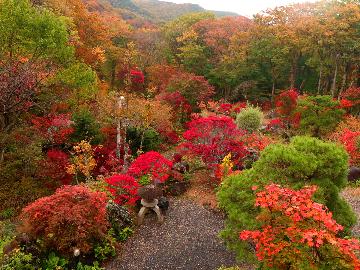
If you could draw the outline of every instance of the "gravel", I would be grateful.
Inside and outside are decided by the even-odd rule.
[[[343,198],[348,202],[354,211],[357,217],[357,223],[352,229],[353,236],[358,237],[360,237],[360,222],[359,224],[360,216],[360,188],[346,188],[342,193]]]
[[[235,256],[230,252],[226,248],[218,236],[224,225],[224,219],[222,215],[206,209],[190,200],[184,199],[176,199],[170,202],[170,207],[164,222],[162,225],[156,223],[156,217],[151,214],[146,217],[143,225],[139,227],[135,235],[127,241],[123,247],[121,254],[107,265],[106,270],[196,270],[215,270],[222,266],[230,267],[236,265]]]

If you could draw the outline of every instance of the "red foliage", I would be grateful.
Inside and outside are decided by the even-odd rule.
[[[224,103],[221,101],[217,102],[213,101],[208,101],[206,105],[203,101],[200,105],[201,110],[206,110],[212,113],[217,114],[229,116],[234,117],[244,108],[246,108],[247,104],[246,102],[239,102],[234,104],[228,103]]]
[[[166,90],[171,92],[178,91],[185,97],[187,101],[193,108],[193,109],[197,108],[197,104],[201,102],[205,102],[211,98],[215,92],[214,87],[202,76],[198,76],[191,73],[183,72],[177,76],[172,78]]]
[[[350,108],[354,106],[353,102],[347,99],[341,99],[340,102],[340,108],[344,108],[345,109]]]
[[[276,119],[271,119],[267,125],[266,128],[268,130],[275,130],[279,129],[284,128],[285,125],[284,124],[282,119],[280,118],[274,118]]]
[[[72,123],[70,114],[50,114],[43,117],[39,117],[33,116],[32,123],[35,129],[39,132],[42,137],[53,144],[62,144],[66,142],[71,134],[75,131],[71,126]]]
[[[351,101],[353,105],[359,105],[360,103],[360,87],[351,87],[342,93],[341,98]]]
[[[209,117],[196,119],[188,123],[188,130],[182,135],[186,141],[180,147],[193,154],[200,156],[207,165],[212,166],[220,163],[225,156],[230,153],[232,154],[233,162],[238,163],[245,156],[246,151],[242,143],[238,139],[241,134],[232,118],[228,117],[211,116]]]
[[[131,69],[130,72],[131,79],[133,83],[136,83],[140,84],[144,83],[145,79],[144,75],[142,71],[137,69]]]
[[[37,65],[29,63],[27,59],[22,59],[19,61],[13,61],[6,63],[0,60],[0,64],[1,68],[0,73],[0,117],[3,119],[0,122],[0,130],[6,128],[10,123],[12,114],[24,112],[34,105],[35,99],[39,91],[38,87],[41,80],[45,72],[40,72],[42,65],[40,64]]]
[[[255,133],[251,133],[253,134],[244,134],[242,137],[242,141],[246,149],[249,150],[251,149],[253,152],[254,150],[258,153],[259,153],[267,147],[271,142],[271,140],[267,137],[263,135]]]
[[[194,74],[183,71],[177,68],[172,66],[160,65],[156,65],[149,68],[149,76],[151,83],[157,90],[157,94],[173,93],[177,92],[186,100],[186,104],[189,104],[193,110],[198,108],[197,104],[201,102],[201,101],[206,102],[215,92],[215,90],[203,76],[198,76]],[[169,99],[179,98],[179,95],[171,97]]]
[[[104,175],[108,175],[115,172],[119,172],[122,170],[123,166],[123,160],[122,158],[118,159],[116,155],[116,148],[112,145],[99,145],[94,148],[94,158],[96,161],[96,166],[92,172],[93,176]]]
[[[237,114],[238,113],[243,109],[247,107],[247,103],[245,102],[239,102],[234,104],[233,103],[232,111]]]
[[[122,205],[124,204],[131,205],[135,205],[136,201],[140,198],[137,194],[138,189],[139,185],[136,180],[132,176],[126,175],[114,175],[111,177],[106,179],[108,186],[107,188],[111,194],[115,197],[115,202]]]
[[[229,103],[223,103],[221,104],[220,105],[218,110],[220,110],[218,111],[226,115],[230,115],[231,111],[232,113],[233,105]]]
[[[276,97],[276,101],[275,104],[277,112],[283,117],[290,117],[296,108],[297,104],[297,100],[299,95],[296,89],[291,89],[281,93],[280,95]]]
[[[239,16],[237,17],[228,17],[212,19],[208,19],[202,20],[197,23],[193,26],[194,30],[199,33],[201,37],[204,41],[207,46],[213,50],[219,57],[226,52],[230,43],[231,39],[235,34],[241,32],[246,31],[252,26],[252,21],[245,17]]]
[[[173,92],[169,92],[171,93],[166,92],[161,94],[157,96],[157,99],[164,101],[172,107],[176,113],[176,115],[183,115],[186,117],[190,115],[192,111],[191,105],[188,102],[183,96],[182,94],[177,91]]]
[[[153,182],[157,182],[163,183],[168,179],[171,174],[171,170],[174,164],[159,153],[154,151],[151,151],[141,155],[137,158],[134,161],[129,168],[128,173],[136,178],[139,178],[145,175],[151,176]]]
[[[339,140],[344,146],[350,157],[350,165],[356,166],[360,165],[360,132],[356,132],[346,129],[345,129],[340,136]]]
[[[106,214],[107,195],[102,192],[94,192],[83,186],[65,186],[56,190],[55,194],[47,197],[40,198],[23,209],[21,214],[21,218],[24,224],[22,230],[34,239],[40,239],[45,248],[49,250],[54,250],[64,255],[68,255],[72,254],[74,248],[79,248],[82,254],[86,254],[92,250],[94,244],[103,240],[106,236],[108,225]]]
[[[159,133],[167,143],[173,144],[177,144],[179,141],[179,135],[173,130],[169,130],[157,129],[157,130]]]
[[[240,233],[241,240],[253,240],[256,245],[256,254],[259,260],[264,262],[266,266],[273,267],[277,269],[285,269],[284,266],[292,266],[297,269],[299,261],[306,262],[315,266],[321,259],[321,252],[328,252],[329,246],[333,249],[336,254],[335,257],[340,258],[357,269],[360,267],[360,262],[354,252],[356,250],[360,250],[360,246],[358,241],[354,239],[342,239],[337,237],[338,232],[344,229],[332,217],[332,213],[323,205],[315,202],[311,199],[317,188],[316,186],[306,187],[297,191],[272,184],[264,188],[265,190],[257,193],[256,198],[256,205],[263,209],[257,219],[263,224],[261,230],[249,231],[244,231]],[[324,250],[320,249],[326,245]],[[254,191],[258,187],[253,187]]]
[[[105,140],[103,145],[99,145],[94,148],[94,157],[96,161],[96,166],[93,171],[92,174],[96,176],[101,175],[109,175],[113,173],[122,171],[123,167],[123,158],[118,159],[116,155],[116,128],[110,126],[106,126],[102,128],[101,127],[101,131],[104,136]],[[123,157],[123,152],[122,155]]]
[[[45,178],[49,178],[56,181],[61,183],[63,185],[69,185],[72,181],[72,176],[66,172],[66,168],[70,165],[69,156],[61,150],[52,149],[47,152],[47,157],[40,162],[40,166],[39,176]]]

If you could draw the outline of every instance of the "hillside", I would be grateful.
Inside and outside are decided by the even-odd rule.
[[[175,19],[175,18],[188,13],[199,12],[203,12],[208,11],[197,4],[176,4],[174,3],[156,0],[107,0],[113,7],[118,8],[129,11],[138,15],[146,19],[154,21],[167,21]],[[217,17],[232,16],[237,16],[237,14],[235,13],[220,11],[213,11]]]

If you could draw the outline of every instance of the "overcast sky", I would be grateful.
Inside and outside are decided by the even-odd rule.
[[[268,8],[273,8],[277,6],[285,5],[297,2],[314,2],[314,0],[307,1],[305,0],[186,0],[164,0],[167,1],[177,3],[191,3],[198,4],[204,8],[209,10],[228,11],[235,12],[241,15],[252,17],[252,15],[257,13]]]

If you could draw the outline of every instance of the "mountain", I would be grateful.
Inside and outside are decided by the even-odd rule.
[[[188,3],[184,4],[179,4],[157,0],[107,0],[113,7],[129,11],[133,14],[135,14],[152,21],[169,21],[188,13],[201,12],[205,12],[209,10],[207,10],[196,4],[192,4]],[[238,14],[230,12],[218,11],[209,11],[214,12],[215,15],[219,17],[230,16],[238,16]]]

